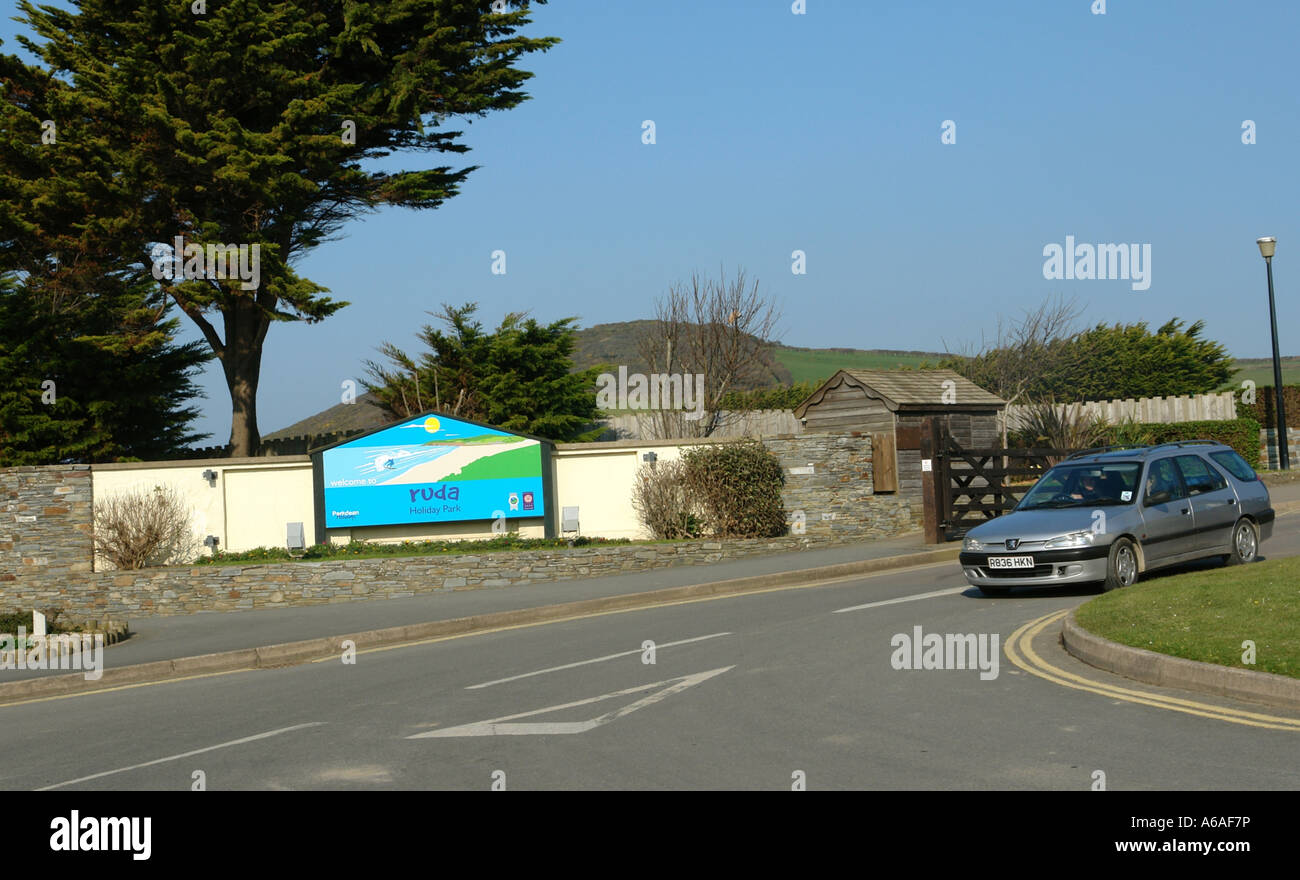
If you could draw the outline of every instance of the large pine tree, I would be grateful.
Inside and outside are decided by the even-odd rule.
[[[528,97],[520,88],[531,74],[514,66],[525,53],[549,49],[557,40],[518,35],[529,20],[524,0],[402,0],[249,0],[239,3],[81,0],[72,12],[22,1],[23,19],[39,38],[21,40],[45,64],[42,72],[68,78],[72,87],[55,86],[50,118],[57,124],[59,149],[49,158],[48,196],[71,206],[83,194],[87,216],[74,223],[83,247],[130,261],[140,275],[152,272],[161,244],[259,246],[259,285],[244,290],[241,279],[198,277],[161,280],[162,289],[197,326],[222,366],[232,402],[231,452],[253,455],[260,441],[255,408],[263,345],[273,322],[322,320],[346,304],[327,296],[328,288],[295,273],[291,264],[359,214],[388,205],[430,210],[454,195],[473,168],[435,167],[393,172],[374,171],[372,161],[396,152],[463,153],[462,132],[444,127],[446,120],[514,107]],[[31,236],[55,237],[65,230],[41,222],[39,202],[5,199],[2,205]],[[96,163],[109,174],[97,185],[83,177]]]
[[[113,217],[125,202],[106,142],[89,138],[70,150],[60,135],[78,127],[68,111],[69,86],[11,56],[0,56],[0,466],[171,457],[202,437],[189,428],[199,412],[188,404],[200,394],[192,379],[211,354],[202,343],[177,345],[178,320],[168,316],[170,301],[150,276],[106,248],[97,217]]]
[[[32,275],[22,281],[12,274],[0,276],[0,409],[0,466],[170,458],[207,435],[194,434],[188,427],[199,412],[188,404],[201,393],[192,382],[201,364],[212,356],[201,343],[174,344],[177,321],[166,317],[167,302],[155,288],[154,299],[128,281],[107,275],[95,292],[71,297],[41,286]]]

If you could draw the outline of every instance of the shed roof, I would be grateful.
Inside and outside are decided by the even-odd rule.
[[[1005,401],[951,370],[868,370],[842,369],[828,379],[794,410],[795,417],[803,418],[808,407],[819,403],[829,389],[845,384],[860,388],[871,396],[881,398],[890,410],[927,408],[973,408],[995,410],[1007,406]],[[952,386],[945,385],[951,380]]]

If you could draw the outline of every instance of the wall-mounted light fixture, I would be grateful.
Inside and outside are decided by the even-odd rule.
[[[219,542],[219,537],[212,535],[207,535],[203,542],[205,546],[209,548],[215,553]]]
[[[647,462],[652,464],[657,461],[657,454],[652,451],[642,454],[643,461]]]
[[[211,485],[214,485],[219,475],[217,471],[210,469],[208,469],[202,472],[202,478]]]

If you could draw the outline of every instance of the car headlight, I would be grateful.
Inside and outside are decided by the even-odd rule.
[[[1083,547],[1093,545],[1097,534],[1090,530],[1082,530],[1053,538],[1044,543],[1044,549],[1059,549]]]
[[[966,536],[963,541],[963,551],[981,551],[985,549],[983,543],[972,537]]]

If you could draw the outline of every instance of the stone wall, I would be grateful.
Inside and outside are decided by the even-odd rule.
[[[720,560],[896,535],[919,528],[920,514],[915,497],[874,493],[870,434],[852,433],[788,435],[762,439],[780,462],[787,479],[782,498],[793,523],[801,512],[803,529],[783,538],[740,541],[696,541],[667,544],[620,545],[443,557],[412,557],[232,566],[186,566],[127,571],[91,572],[92,486],[89,466],[8,469],[0,474],[0,609],[59,609],[73,621],[332,603],[359,599],[409,596],[429,591],[471,589],[625,573],[678,565],[706,565]]]
[[[589,546],[555,550],[511,551],[447,557],[407,557],[249,565],[173,567],[128,571],[72,574],[58,579],[27,578],[0,591],[0,608],[59,608],[69,621],[127,619],[217,611],[329,604],[367,599],[408,597],[425,593],[522,585],[627,573],[681,565],[707,565],[721,560],[826,546],[853,540],[852,536],[724,541],[694,541],[659,544]]]
[[[91,469],[88,465],[0,468],[0,598],[17,582],[31,580],[48,581],[91,570],[93,522]]]
[[[835,536],[867,538],[899,534],[919,527],[919,510],[914,512],[911,498],[890,494],[874,494],[870,433],[848,432],[809,434],[763,438],[763,443],[778,458],[785,473],[786,484],[782,494],[788,517],[793,524],[797,512],[802,511],[807,535],[812,537]]]
[[[1277,433],[1275,429],[1260,429],[1260,468],[1279,468],[1281,459],[1279,454]],[[1288,427],[1287,432],[1288,454],[1291,469],[1300,468],[1300,429]]]

